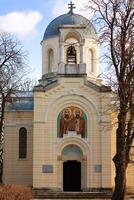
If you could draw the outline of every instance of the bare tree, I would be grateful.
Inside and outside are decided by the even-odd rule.
[[[99,28],[100,40],[106,44],[110,54],[107,54],[108,63],[110,68],[114,71],[116,78],[116,86],[119,106],[117,120],[118,118],[118,126],[116,132],[116,154],[113,159],[115,166],[116,171],[115,184],[115,188],[113,194],[112,199],[117,200],[125,200],[126,184],[126,170],[128,165],[130,161],[130,153],[132,145],[134,138],[134,2],[131,0],[89,0],[87,7],[91,11],[93,12],[94,16],[95,22]]]
[[[22,84],[26,75],[26,68],[27,52],[24,52],[22,46],[18,40],[12,35],[8,33],[0,33],[0,183],[2,183],[3,165],[3,152],[4,132],[4,117],[5,107],[7,102],[11,102],[11,98],[13,94],[14,96],[16,92]]]
[[[29,79],[27,79],[24,81],[20,83],[19,88],[20,91],[28,91],[26,92],[31,91],[32,91],[34,87],[34,86],[38,84],[37,80],[28,78]]]

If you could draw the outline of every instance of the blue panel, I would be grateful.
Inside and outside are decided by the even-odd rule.
[[[23,110],[21,111],[25,110],[23,111],[28,110],[33,110],[33,101],[25,101],[21,100],[23,101],[19,100],[21,101],[14,102],[8,105],[7,109],[5,110],[10,111],[17,110],[15,111]]]

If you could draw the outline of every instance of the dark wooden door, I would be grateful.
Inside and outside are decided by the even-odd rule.
[[[63,167],[63,187],[64,191],[81,191],[81,163],[76,161],[66,161],[68,162],[64,162]]]

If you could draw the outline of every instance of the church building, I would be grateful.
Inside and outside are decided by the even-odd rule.
[[[5,133],[4,156],[4,172],[3,177],[4,183],[13,184],[18,184],[31,186],[38,189],[43,188],[50,191],[111,191],[114,185],[115,170],[113,165],[112,158],[115,153],[115,134],[116,126],[113,126],[110,109],[111,105],[111,88],[102,84],[102,82],[99,78],[99,71],[100,67],[99,62],[99,50],[100,46],[95,28],[91,22],[83,16],[74,13],[74,4],[69,4],[69,12],[54,19],[47,27],[41,42],[42,50],[42,76],[37,86],[35,86],[32,92],[19,92],[17,96],[12,98],[12,104],[7,105],[5,116]],[[134,190],[134,180],[133,182],[134,167],[129,166],[129,171],[128,186],[130,190]]]

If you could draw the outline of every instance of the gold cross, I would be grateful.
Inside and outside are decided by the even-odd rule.
[[[73,13],[73,9],[77,8],[73,5],[76,5],[72,3],[72,0],[68,5],[69,7],[68,8],[70,9],[71,13]]]

